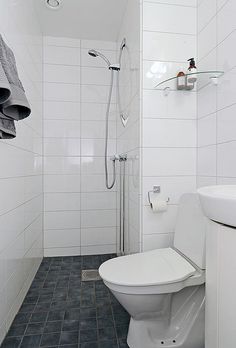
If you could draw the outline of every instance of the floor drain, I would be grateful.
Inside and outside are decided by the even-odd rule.
[[[97,269],[91,269],[89,270],[82,270],[82,281],[96,281],[101,280],[101,278]]]

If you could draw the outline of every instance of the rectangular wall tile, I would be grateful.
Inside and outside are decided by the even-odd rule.
[[[144,30],[155,31],[168,32],[177,33],[190,34],[194,35],[196,32],[196,13],[194,8],[185,7],[177,6],[172,6],[165,4],[148,2],[144,3],[143,14],[143,26]]]

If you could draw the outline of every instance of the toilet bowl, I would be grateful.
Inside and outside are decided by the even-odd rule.
[[[202,213],[197,194],[186,194],[181,197],[175,231],[174,246],[170,248],[159,249],[112,259],[102,264],[99,269],[99,273],[105,284],[131,316],[127,341],[130,348],[157,348],[161,347],[198,348],[204,348],[204,315],[205,293],[204,289],[205,275],[205,232],[206,220]]]

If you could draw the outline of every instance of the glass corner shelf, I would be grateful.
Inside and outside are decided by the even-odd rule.
[[[162,81],[158,83],[155,87],[156,89],[160,89],[167,90],[165,89],[176,90],[180,90],[184,91],[189,90],[193,90],[196,84],[197,84],[198,89],[210,83],[216,85],[218,84],[218,80],[224,73],[223,71],[211,70],[207,71],[198,71],[193,73],[189,73],[185,74],[186,81],[188,77],[188,76],[195,75],[197,75],[197,81],[193,84],[187,84],[186,82],[185,88],[178,88],[177,85],[177,76],[172,77]]]

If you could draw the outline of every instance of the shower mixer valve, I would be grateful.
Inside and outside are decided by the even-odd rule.
[[[126,161],[127,159],[127,155],[126,154],[122,155],[119,155],[115,154],[115,155],[110,157],[110,160],[113,161],[120,161],[121,162],[122,161]]]

